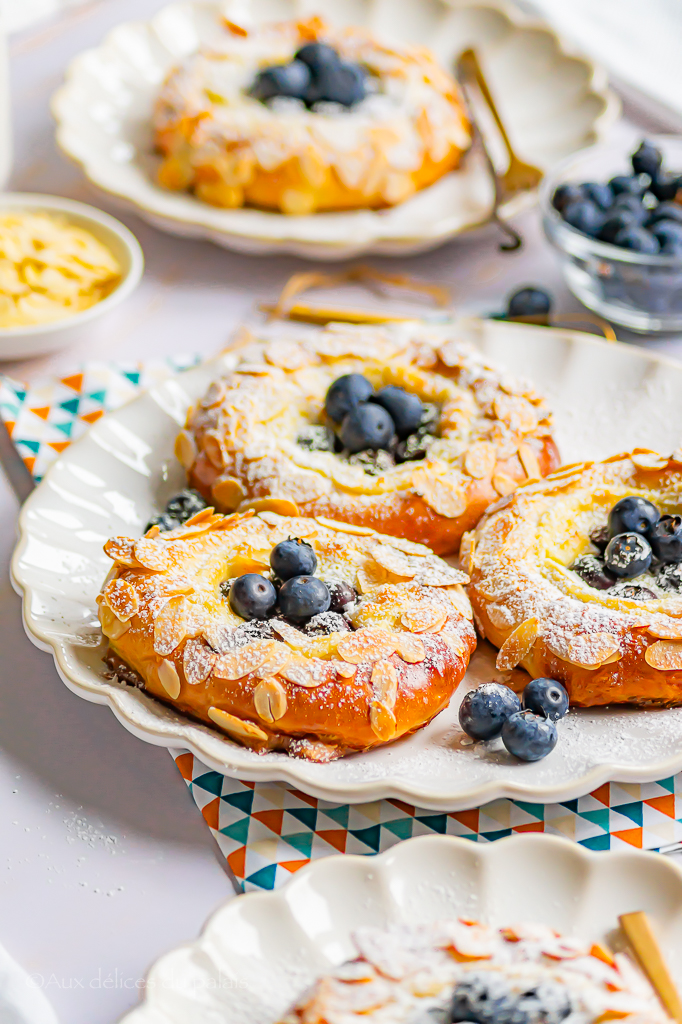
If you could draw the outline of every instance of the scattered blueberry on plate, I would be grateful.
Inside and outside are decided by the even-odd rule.
[[[478,688],[467,693],[462,702],[459,713],[459,721],[462,728],[467,735],[476,740],[490,740],[500,735],[505,721],[513,714],[521,711],[521,703],[515,693],[508,687],[498,683],[493,682],[483,684]]]
[[[558,735],[555,723],[545,715],[538,715],[530,710],[524,710],[511,715],[504,723],[501,734],[503,744],[512,755],[525,762],[531,762],[539,760],[548,755],[556,746]]]
[[[544,715],[552,721],[556,722],[565,716],[569,708],[569,698],[566,690],[561,683],[553,679],[541,677],[533,680],[526,686],[523,692],[523,708],[529,710],[538,715]]]
[[[546,290],[533,286],[520,289],[510,296],[507,304],[506,319],[523,319],[524,317],[547,318],[552,308],[552,297]]]
[[[146,526],[145,531],[156,525],[163,532],[175,529],[184,523],[206,507],[207,503],[197,490],[187,488],[170,498],[165,507],[164,511],[152,517]]]

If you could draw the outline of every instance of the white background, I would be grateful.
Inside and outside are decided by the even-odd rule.
[[[33,648],[22,632],[19,601],[10,588],[6,568],[13,543],[17,501],[0,477],[0,560],[0,837],[0,941],[29,971],[43,978],[44,989],[65,1024],[101,1024],[112,1021],[137,1002],[136,986],[158,954],[195,935],[211,910],[233,890],[218,861],[212,839],[167,751],[134,740],[104,708],[85,703],[70,693],[59,680],[49,657]],[[178,352],[214,352],[259,299],[274,297],[289,275],[307,265],[291,258],[262,259],[233,255],[209,244],[173,239],[125,213],[121,218],[140,237],[148,267],[143,284],[114,320],[105,321],[82,348],[28,364],[13,364],[6,369],[23,380],[51,370],[69,372],[85,358],[140,359]],[[117,211],[90,191],[80,175],[55,149],[48,102],[72,56],[97,42],[117,21],[146,17],[161,6],[160,0],[93,0],[13,37],[10,47],[16,163],[10,188],[61,194]],[[558,309],[567,313],[579,308],[559,283],[555,260],[541,236],[535,211],[518,220],[528,242],[522,254],[499,254],[493,229],[410,260],[372,262],[452,286],[456,307],[490,312],[502,308],[505,294],[526,283],[544,284],[555,292]],[[647,344],[682,355],[682,341],[660,340]],[[372,301],[351,292],[348,304]]]

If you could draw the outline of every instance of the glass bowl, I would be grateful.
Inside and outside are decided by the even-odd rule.
[[[619,248],[584,235],[566,223],[552,205],[551,199],[558,185],[570,182],[606,182],[617,174],[632,173],[630,156],[639,143],[624,144],[617,141],[585,149],[557,165],[543,182],[540,198],[545,233],[559,254],[562,270],[569,289],[586,307],[614,323],[642,333],[682,330],[682,257],[667,255],[646,255]],[[664,168],[682,173],[682,138],[667,136],[647,136],[664,154]]]

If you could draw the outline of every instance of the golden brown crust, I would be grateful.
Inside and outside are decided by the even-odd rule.
[[[154,117],[157,148],[164,156],[158,175],[161,185],[173,190],[193,190],[198,197],[215,206],[233,208],[247,205],[294,215],[325,211],[388,207],[400,203],[457,167],[470,142],[469,122],[455,81],[423,47],[385,47],[360,28],[335,30],[314,17],[304,22],[270,23],[242,33],[227,30],[218,47],[196,54],[171,72],[160,93]],[[311,112],[291,100],[268,107],[247,95],[245,83],[263,67],[289,61],[303,43],[321,39],[335,47],[344,59],[363,64],[384,87],[385,95],[371,98],[349,111]]]
[[[583,463],[565,467],[541,482],[527,485],[489,510],[475,531],[465,536],[462,546],[462,563],[471,576],[469,594],[480,632],[499,648],[498,667],[509,670],[521,664],[533,677],[546,676],[560,680],[567,688],[572,704],[586,706],[622,703],[682,704],[682,594],[634,601],[590,587],[567,568],[588,548],[590,530],[606,522],[609,509],[622,497],[638,493],[655,503],[663,513],[679,512],[682,501],[682,457],[679,452],[669,459],[647,449],[636,449],[599,463]]]
[[[110,664],[116,672],[119,659],[141,678],[148,693],[256,750],[285,749],[293,754],[319,760],[379,745],[422,727],[446,706],[463,676],[475,644],[471,610],[461,584],[467,577],[421,547],[366,531],[359,535],[351,527],[270,513],[221,516],[209,509],[175,531],[161,535],[153,528],[143,539],[113,538],[104,548],[115,563],[99,598],[100,622],[110,644]],[[350,614],[354,630],[310,637],[282,620],[271,620],[272,635],[255,639],[234,632],[243,623],[219,591],[221,582],[246,572],[266,572],[271,547],[290,536],[301,536],[316,549],[320,578],[344,580],[357,587],[362,595]],[[137,676],[118,670],[129,682]]]
[[[415,323],[368,328],[336,324],[316,332],[301,332],[292,338],[244,337],[234,351],[235,371],[214,385],[191,412],[175,449],[192,482],[216,508],[227,512],[271,499],[293,502],[292,510],[364,526],[429,545],[438,555],[456,553],[463,532],[472,527],[490,503],[531,477],[540,477],[557,466],[559,459],[551,434],[550,415],[542,399],[525,383],[510,379],[485,361],[475,350],[458,342],[456,328]],[[295,442],[301,431],[325,420],[324,397],[334,379],[350,372],[364,373],[377,388],[390,383],[402,386],[440,407],[440,433],[424,459],[403,463],[374,476],[331,452],[309,452]]]

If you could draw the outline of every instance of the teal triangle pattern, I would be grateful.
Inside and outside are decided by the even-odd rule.
[[[323,813],[337,823],[342,828],[347,829],[349,820],[350,810],[350,806],[341,806],[337,807],[327,807],[323,809]]]
[[[210,771],[192,780],[192,785],[196,786],[209,792],[216,796],[220,796],[224,778],[220,773],[214,771]]]
[[[105,405],[106,401],[106,390],[101,390],[99,391],[93,392],[88,395],[89,399],[102,405]]]
[[[221,793],[221,800],[230,805],[240,810],[245,814],[249,815],[251,813],[254,797],[254,791],[249,789],[244,791],[230,794]]]
[[[259,888],[270,890],[274,887],[274,883],[277,870],[277,862],[262,868],[250,875],[246,877],[245,881]]]
[[[579,844],[593,851],[604,851],[610,849],[610,836],[607,832],[606,834],[596,836],[582,840],[579,840]]]
[[[122,375],[135,385],[139,385],[141,376],[140,372],[124,372]]]
[[[631,819],[634,823],[640,827],[643,827],[643,806],[641,802],[634,802],[630,803],[617,805],[612,808],[615,811]]]
[[[377,825],[362,829],[356,830],[350,829],[350,834],[369,847],[376,852],[379,851],[381,843],[381,826]]]
[[[75,416],[78,412],[80,403],[80,398],[73,398],[60,403],[59,402],[59,407],[69,413]]]
[[[580,814],[581,817],[589,821],[608,832],[609,829],[610,815],[609,807],[592,811],[582,811]]]
[[[286,808],[286,813],[291,814],[294,818],[302,823],[308,829],[314,830],[316,826],[318,813],[316,808],[307,807],[301,808]]]
[[[241,845],[245,845],[247,843],[251,818],[246,816],[239,820],[228,825],[220,829],[220,833],[230,839],[234,840]]]
[[[282,835],[281,839],[302,853],[304,857],[310,858],[311,854],[313,841],[315,833],[312,831],[286,835]]]
[[[675,793],[675,777],[671,777],[666,779],[658,781],[657,784],[661,786],[667,790],[671,793]]]
[[[404,819],[399,819],[389,822],[384,822],[382,827],[388,830],[400,839],[406,839],[411,838],[413,830],[413,818],[409,817]]]
[[[446,814],[439,814],[441,815],[423,816],[417,816],[416,819],[417,820],[433,830],[435,832],[441,834],[445,834],[447,830],[447,823],[448,819]]]
[[[52,425],[60,431],[66,435],[64,436],[70,437],[72,430],[74,421],[70,420],[63,423],[56,423]]]

